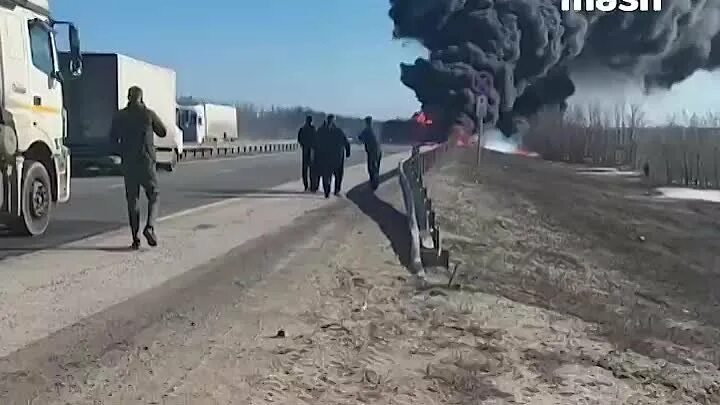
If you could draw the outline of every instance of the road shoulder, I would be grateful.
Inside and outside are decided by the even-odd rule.
[[[157,228],[162,243],[156,248],[143,248],[139,253],[128,249],[128,231],[124,229],[95,236],[58,247],[4,260],[0,269],[3,282],[0,286],[0,355],[4,357],[52,334],[69,327],[112,306],[119,304],[226,254],[235,248],[289,225],[296,219],[314,210],[332,205],[336,199],[324,199],[321,194],[302,193],[302,183],[295,181],[265,190],[224,200],[163,218]],[[367,181],[365,165],[357,165],[346,169],[344,187],[351,188]],[[406,154],[390,155],[384,163],[383,172],[391,173]]]
[[[524,304],[466,286],[462,289],[448,288],[442,274],[434,274],[435,283],[420,288],[398,261],[398,245],[387,238],[394,233],[376,223],[378,211],[400,210],[398,188],[382,187],[379,201],[348,206],[334,227],[323,229],[282,266],[241,295],[230,306],[207,312],[204,317],[190,319],[180,315],[150,328],[121,350],[109,352],[62,396],[49,396],[41,403],[56,404],[129,403],[198,404],[234,403],[239,404],[284,403],[355,404],[512,403],[540,404],[615,403],[654,404],[711,403],[713,370],[665,365],[629,351],[622,351],[596,334],[596,325],[572,316]],[[460,221],[496,222],[497,207],[488,200],[477,200],[478,211],[465,212]],[[430,193],[447,192],[451,200],[458,195],[470,196],[468,187],[454,193],[433,188]],[[466,240],[464,254],[474,254]],[[233,266],[232,257],[221,266]],[[473,252],[483,256],[482,248]],[[398,229],[406,225],[396,221]]]

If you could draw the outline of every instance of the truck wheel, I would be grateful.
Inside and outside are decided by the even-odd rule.
[[[168,165],[167,170],[169,172],[173,172],[175,169],[178,163],[179,158],[178,157],[178,152],[176,151],[173,152],[173,157],[171,161]]]
[[[53,206],[51,188],[51,180],[46,168],[40,162],[29,160],[25,162],[22,185],[22,196],[21,217],[17,219],[17,222],[14,228],[19,233],[26,236],[37,236],[43,234],[46,230],[49,224]]]

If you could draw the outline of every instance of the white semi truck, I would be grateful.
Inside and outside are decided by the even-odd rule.
[[[85,170],[92,168],[105,169],[119,169],[120,159],[117,148],[110,140],[110,128],[114,114],[120,109],[126,106],[128,89],[134,85],[143,88],[143,99],[146,105],[156,112],[167,129],[166,138],[154,137],[158,167],[173,171],[182,152],[182,132],[176,125],[176,74],[174,70],[151,64],[118,53],[83,53],[83,74],[81,79],[71,82],[65,89],[64,95],[68,118],[68,133],[67,142],[73,157],[74,169]],[[62,54],[62,58],[70,58],[70,54]]]
[[[78,77],[83,71],[78,32],[72,23],[52,20],[49,9],[49,0],[0,0],[0,225],[22,234],[32,236],[43,234],[49,225],[54,204],[67,202],[70,197],[70,154],[63,141],[66,134],[66,115],[63,106],[63,88],[73,76]],[[56,34],[59,26],[67,27],[70,51],[62,73],[56,45]]]
[[[204,103],[203,104],[187,105],[179,105],[177,113],[177,121],[184,134],[186,144],[199,144],[207,142],[232,142],[238,139],[237,113],[236,108],[232,106]]]

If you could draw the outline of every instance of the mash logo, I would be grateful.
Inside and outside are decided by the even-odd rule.
[[[651,11],[662,11],[662,0],[561,0],[561,9],[564,11],[578,11],[595,12],[593,11],[609,12],[618,10],[624,12]]]

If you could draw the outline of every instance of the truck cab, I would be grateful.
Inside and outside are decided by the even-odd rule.
[[[177,114],[177,125],[182,129],[184,138],[183,141],[188,144],[201,144],[206,141],[205,112],[203,106],[199,105],[179,105],[176,110]]]
[[[31,236],[43,234],[49,224],[54,203],[68,202],[70,195],[70,155],[63,142],[66,132],[66,115],[63,106],[62,82],[70,77],[63,77],[58,61],[56,41],[56,27],[62,25],[67,27],[72,57],[67,70],[71,76],[79,76],[82,69],[77,28],[69,22],[54,21],[50,16],[48,0],[0,0],[0,224],[20,233]]]

